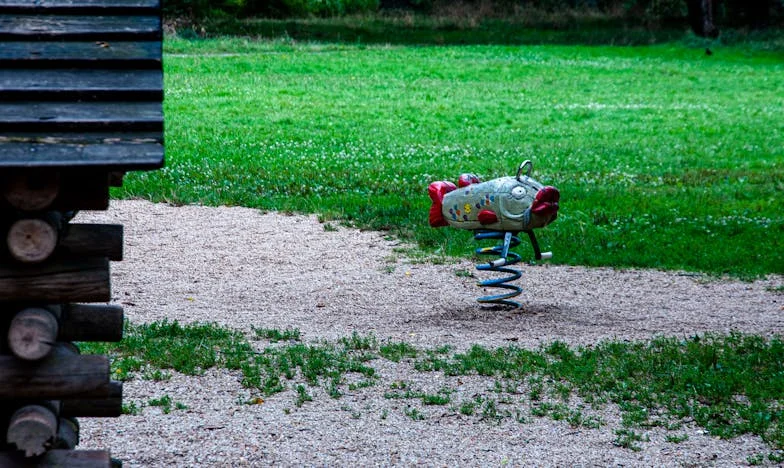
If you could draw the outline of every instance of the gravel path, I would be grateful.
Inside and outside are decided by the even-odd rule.
[[[252,327],[300,329],[305,340],[338,338],[357,332],[428,347],[450,344],[460,349],[475,343],[491,346],[515,345],[533,347],[556,340],[583,345],[606,339],[643,339],[658,335],[688,336],[698,332],[735,330],[770,335],[784,332],[784,295],[773,291],[784,283],[782,276],[752,283],[710,280],[697,275],[641,270],[620,270],[557,266],[523,267],[524,307],[521,311],[487,310],[473,300],[480,294],[473,278],[456,275],[457,271],[475,271],[468,261],[441,265],[409,263],[382,234],[342,228],[328,230],[312,216],[288,216],[243,208],[177,207],[140,201],[113,201],[109,212],[80,214],[74,222],[108,222],[125,224],[125,261],[112,264],[113,302],[123,305],[127,318],[135,323],[165,319],[217,323],[249,332]],[[747,457],[771,451],[756,436],[719,441],[695,426],[681,430],[689,439],[680,443],[667,442],[662,430],[645,431],[650,440],[637,452],[614,445],[618,409],[606,408],[599,415],[606,424],[599,429],[573,428],[568,423],[527,416],[522,423],[511,417],[494,424],[441,407],[423,409],[426,419],[414,420],[405,414],[408,401],[383,398],[391,383],[404,380],[419,389],[457,388],[456,402],[487,391],[488,380],[463,377],[459,380],[411,370],[406,364],[374,363],[381,377],[377,385],[348,392],[338,400],[314,392],[314,401],[297,408],[291,391],[278,394],[255,406],[241,403],[249,397],[237,374],[215,369],[200,377],[176,375],[164,383],[135,379],[125,383],[124,401],[143,403],[166,394],[188,407],[165,415],[155,407],[144,407],[140,415],[108,420],[82,419],[82,448],[108,448],[128,466],[386,465],[689,465],[734,466],[747,464]]]

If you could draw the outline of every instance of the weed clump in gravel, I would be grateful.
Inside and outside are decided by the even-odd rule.
[[[612,402],[621,410],[621,428],[616,430],[616,444],[634,450],[646,439],[636,430],[655,425],[670,430],[680,429],[683,420],[692,420],[714,436],[729,438],[748,433],[758,435],[778,452],[784,449],[784,411],[780,408],[784,393],[784,341],[734,333],[728,335],[708,334],[685,339],[660,337],[649,342],[602,342],[594,346],[574,348],[557,341],[535,350],[511,347],[489,349],[476,345],[460,353],[445,345],[435,350],[420,350],[404,342],[380,344],[376,336],[354,333],[335,342],[303,343],[298,330],[254,330],[254,346],[242,333],[211,324],[183,324],[165,321],[138,325],[127,324],[124,339],[119,343],[90,343],[81,345],[83,352],[110,354],[114,378],[124,380],[138,375],[160,381],[170,377],[169,370],[195,376],[214,366],[239,371],[243,385],[266,396],[294,388],[297,408],[314,399],[307,387],[323,386],[330,397],[340,398],[346,389],[355,391],[372,386],[380,379],[371,361],[383,359],[424,373],[439,372],[446,377],[477,376],[492,381],[487,393],[468,400],[461,398],[452,411],[466,417],[477,417],[490,421],[514,416],[523,421],[521,409],[527,408],[530,415],[564,421],[575,427],[600,427],[604,422],[592,413],[592,409]],[[384,395],[388,400],[418,400],[423,406],[448,408],[455,390],[447,386],[435,392],[418,389],[409,382],[395,381]],[[416,421],[426,416],[422,409],[409,406],[405,413]],[[683,441],[680,435],[667,438],[674,443]],[[158,405],[170,410],[171,403]]]

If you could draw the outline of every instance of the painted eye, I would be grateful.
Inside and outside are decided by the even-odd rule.
[[[524,188],[520,186],[519,186],[512,188],[511,194],[514,198],[518,198],[519,199],[524,197],[526,192]]]

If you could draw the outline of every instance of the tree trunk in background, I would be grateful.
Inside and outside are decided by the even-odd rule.
[[[695,34],[701,37],[715,38],[719,36],[719,31],[714,22],[714,0],[687,0],[689,22],[692,29]]]

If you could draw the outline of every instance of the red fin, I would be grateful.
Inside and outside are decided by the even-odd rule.
[[[459,176],[458,183],[458,187],[462,188],[472,184],[479,183],[480,179],[475,174],[469,173],[464,173]]]
[[[489,210],[482,210],[478,213],[477,217],[480,224],[485,225],[492,224],[498,221],[497,215],[493,211]]]
[[[445,194],[454,190],[457,188],[453,183],[446,181],[438,181],[430,184],[428,188],[428,193],[432,201],[432,203],[429,214],[429,222],[431,227],[437,227],[448,226],[448,224],[442,213],[443,199]]]

